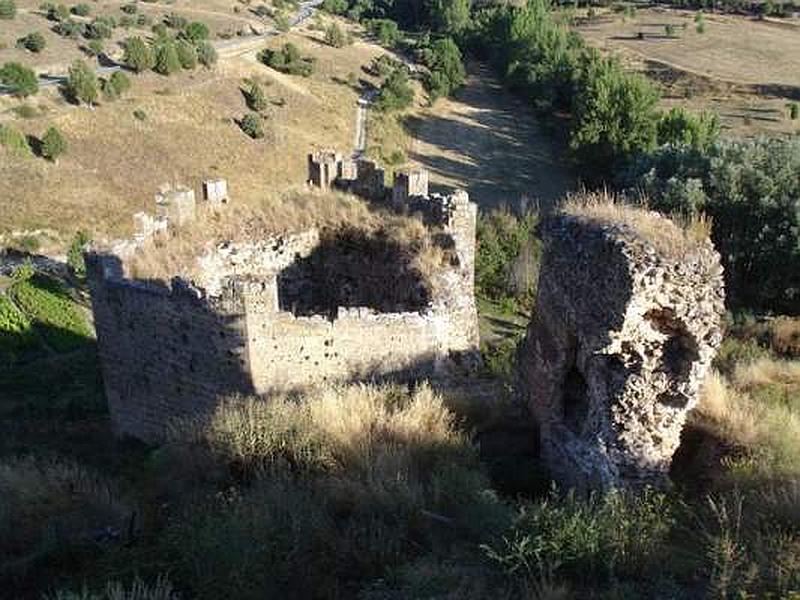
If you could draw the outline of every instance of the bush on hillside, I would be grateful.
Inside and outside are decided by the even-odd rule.
[[[85,3],[80,3],[74,6],[69,10],[73,15],[85,17],[91,13],[91,6]]]
[[[212,44],[206,41],[204,41],[197,44],[197,51],[199,63],[208,68],[212,67],[217,61],[217,53]]]
[[[702,113],[698,116],[693,115],[681,108],[675,107],[668,112],[662,115],[657,126],[657,138],[659,146],[667,144],[688,146],[698,151],[706,151],[718,140],[720,131],[720,122],[716,115],[709,113]]]
[[[53,162],[57,162],[59,157],[65,153],[67,149],[67,143],[60,131],[56,128],[51,126],[47,130],[42,138],[41,145],[41,154],[44,158]]]
[[[124,48],[123,63],[134,72],[139,73],[149,70],[155,65],[155,58],[152,50],[141,37],[131,37],[124,41]]]
[[[88,39],[94,39],[98,40],[111,38],[113,34],[113,30],[116,24],[113,20],[107,17],[98,17],[84,27],[83,36]]]
[[[376,108],[381,111],[388,112],[405,109],[409,107],[413,103],[414,97],[414,91],[410,84],[408,76],[404,68],[400,68],[395,70],[389,75],[381,86],[375,104]]]
[[[262,87],[255,81],[252,80],[244,92],[248,108],[256,112],[261,112],[267,109],[268,105],[268,101]]]
[[[17,130],[7,125],[0,124],[0,145],[4,148],[11,154],[18,157],[23,157],[32,156],[33,153],[26,136]]]
[[[17,62],[9,62],[4,64],[0,71],[0,83],[9,88],[12,94],[18,97],[27,97],[35,94],[39,92],[38,78],[34,71]]]
[[[162,40],[155,46],[154,57],[154,63],[153,70],[161,75],[168,76],[180,71],[182,67],[180,56],[175,43],[171,40]]]
[[[240,126],[243,132],[253,139],[262,139],[265,135],[263,124],[263,119],[258,113],[249,113],[243,117],[241,121]]]
[[[198,63],[198,56],[195,47],[190,43],[185,40],[179,40],[176,45],[176,49],[181,66],[183,69],[190,70],[196,68]]]
[[[76,102],[91,105],[97,100],[98,94],[98,82],[94,71],[84,60],[77,60],[72,63],[69,69],[66,87],[67,92],[72,99]]]
[[[286,43],[278,50],[264,50],[261,56],[262,62],[279,71],[293,75],[300,75],[304,77],[308,77],[313,73],[314,65],[314,59],[309,57],[302,57],[299,51],[295,45],[291,43]]]
[[[210,34],[209,28],[205,23],[199,22],[191,22],[185,26],[185,27],[180,35],[194,44],[209,38]]]
[[[335,23],[331,23],[325,30],[325,42],[329,45],[336,48],[341,48],[351,43],[350,37]]]
[[[16,16],[17,9],[14,0],[0,0],[0,19],[11,20]]]
[[[43,35],[38,32],[32,32],[17,40],[17,46],[29,50],[30,52],[37,53],[41,52],[46,46],[46,41]]]
[[[394,47],[398,43],[402,37],[396,22],[388,19],[372,19],[366,22],[367,29],[372,36],[374,36],[381,45],[390,48]]]
[[[91,238],[87,232],[80,230],[74,236],[70,244],[67,255],[67,263],[73,274],[80,278],[86,277],[86,268],[83,253],[87,246],[91,242]]]
[[[450,38],[443,38],[435,42],[422,52],[423,61],[429,69],[429,74],[426,80],[426,86],[432,102],[441,97],[450,95],[464,84],[466,73],[462,60],[461,52],[455,42]]]
[[[752,141],[727,141],[714,144],[705,155],[689,147],[666,147],[649,156],[644,156],[619,177],[619,184],[646,192],[655,209],[687,215],[706,213],[712,220],[712,238],[722,257],[728,300],[731,306],[800,314],[800,182],[797,177],[800,167],[800,139],[763,139]]]
[[[168,27],[174,29],[181,30],[186,28],[189,24],[188,20],[184,17],[176,13],[171,13],[164,17],[163,23]]]
[[[76,39],[84,35],[87,26],[83,23],[77,22],[71,19],[67,19],[59,22],[53,27],[53,31],[59,35],[73,39]]]
[[[497,302],[511,300],[523,307],[530,309],[535,299],[541,253],[541,243],[535,235],[535,230],[538,223],[538,214],[531,212],[519,217],[506,209],[497,209],[479,216],[477,227],[477,249],[475,261],[475,273],[476,293]]]

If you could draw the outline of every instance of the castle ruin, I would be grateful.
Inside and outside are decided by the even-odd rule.
[[[448,259],[426,280],[409,265],[407,253],[394,242],[354,229],[328,232],[315,230],[252,241],[228,242],[206,250],[197,261],[199,272],[191,281],[175,276],[169,285],[127,277],[125,253],[94,250],[85,256],[103,377],[112,420],[118,431],[148,441],[162,440],[169,423],[178,418],[211,416],[221,396],[236,392],[264,395],[289,392],[324,383],[381,379],[442,381],[474,370],[479,361],[477,319],[473,282],[477,208],[462,191],[452,195],[414,198],[414,207],[445,249]],[[179,199],[190,197],[182,190]]]
[[[590,489],[661,483],[667,475],[688,412],[697,402],[699,389],[722,337],[721,323],[724,312],[724,290],[719,256],[707,238],[681,253],[659,250],[624,223],[607,224],[561,213],[543,228],[544,253],[534,316],[518,354],[520,389],[539,426],[541,455],[552,476],[567,488]],[[650,227],[680,240],[682,233],[670,220],[650,213]]]

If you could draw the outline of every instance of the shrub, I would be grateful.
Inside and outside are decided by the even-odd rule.
[[[163,22],[169,28],[181,30],[186,28],[189,24],[188,20],[184,17],[175,13],[171,13],[165,17]]]
[[[580,581],[595,581],[617,576],[643,575],[649,569],[660,567],[659,560],[666,558],[666,541],[676,521],[669,499],[662,493],[647,489],[640,493],[614,491],[604,495],[592,494],[585,500],[571,493],[561,498],[554,492],[547,498],[522,507],[515,524],[500,544],[483,546],[488,556],[510,575],[538,578],[556,574]]]
[[[60,553],[62,560],[82,546],[89,546],[92,540],[86,532],[110,527],[123,528],[129,513],[112,483],[94,472],[76,463],[64,459],[28,457],[7,457],[0,464],[0,493],[4,500],[4,509],[0,515],[0,564],[7,575],[19,574],[26,564],[35,560],[56,560]]]
[[[37,117],[41,114],[39,110],[33,106],[29,104],[23,104],[13,108],[14,115],[15,113],[19,118],[26,119],[31,119]],[[42,113],[45,111],[41,111]]]
[[[198,59],[197,53],[195,47],[190,43],[184,40],[179,40],[176,45],[176,49],[181,67],[184,69],[190,70],[197,67]]]
[[[332,47],[341,48],[352,42],[349,37],[336,23],[332,23],[325,29],[325,42]]]
[[[32,32],[17,40],[17,45],[30,51],[36,53],[41,52],[46,46],[46,41],[43,35],[38,32]]]
[[[540,243],[534,234],[539,219],[536,213],[528,213],[519,218],[506,209],[497,209],[479,217],[477,228],[477,249],[475,263],[476,293],[496,301],[501,301],[506,298],[512,298],[527,307],[531,305],[535,297],[541,251]]]
[[[280,50],[266,50],[262,53],[261,58],[262,62],[273,68],[282,72],[294,75],[300,75],[304,77],[309,77],[313,72],[314,62],[312,58],[302,57],[299,51],[295,45],[287,42]]]
[[[261,86],[253,80],[249,85],[245,92],[245,95],[248,107],[252,110],[258,112],[264,111],[268,106],[267,98]]]
[[[140,121],[144,121],[148,118],[146,112],[140,109],[135,109],[133,113],[134,118]]]
[[[367,22],[367,28],[371,35],[373,35],[381,45],[391,48],[400,41],[401,35],[397,23],[388,19],[372,19]]]
[[[701,113],[699,117],[689,114],[683,108],[676,107],[660,117],[657,127],[657,137],[659,145],[669,144],[678,145],[684,145],[700,151],[706,151],[718,140],[720,131],[720,124],[717,116],[709,113]]]
[[[127,75],[120,71],[115,71],[108,80],[112,89],[113,89],[117,96],[120,96],[130,89],[131,83]]]
[[[125,4],[120,7],[120,10],[124,13],[128,15],[134,15],[138,13],[138,7],[136,3]]]
[[[13,303],[4,295],[0,295],[0,370],[13,367],[17,361],[35,352],[38,346],[38,341],[29,319],[15,307]]]
[[[91,331],[79,307],[73,303],[66,289],[57,281],[39,274],[22,281],[17,281],[11,286],[9,293],[18,307],[30,318],[38,332],[43,336],[48,345],[57,352],[67,352],[83,348],[91,342]]]
[[[151,69],[155,64],[155,58],[151,49],[141,37],[131,37],[124,41],[124,49],[123,62],[129,68],[138,73]]]
[[[58,158],[67,150],[67,144],[62,134],[56,128],[51,126],[47,130],[42,138],[41,153],[43,157],[53,162],[57,162]]]
[[[75,275],[81,278],[86,276],[86,270],[83,253],[85,248],[91,241],[89,234],[84,231],[80,230],[74,236],[69,248],[67,255],[67,264]]]
[[[16,62],[9,62],[4,64],[0,71],[0,81],[5,86],[10,88],[11,93],[19,97],[27,97],[35,94],[39,92],[38,78],[34,71]]]
[[[447,545],[454,535],[473,542],[485,531],[507,524],[506,511],[488,489],[488,483],[468,437],[455,428],[455,418],[428,386],[422,385],[412,392],[393,386],[354,385],[320,389],[295,399],[275,398],[273,403],[233,397],[223,404],[207,426],[177,426],[172,447],[186,439],[195,449],[192,458],[202,449],[212,464],[222,464],[222,473],[233,467],[248,486],[214,502],[188,508],[171,523],[166,542],[182,580],[191,582],[191,592],[201,598],[215,598],[224,592],[242,599],[273,597],[310,598],[318,591],[356,588],[360,581],[377,577],[437,544]]]
[[[214,47],[208,42],[200,42],[197,46],[198,61],[204,66],[209,68],[217,62],[217,53]]]
[[[181,70],[181,62],[176,45],[172,40],[162,40],[156,46],[154,56],[155,60],[153,70],[162,75],[169,76]]]
[[[0,124],[0,146],[3,146],[11,154],[19,157],[32,156],[32,151],[25,135],[9,126]]]
[[[75,21],[71,19],[67,19],[59,22],[53,29],[54,32],[64,37],[68,37],[74,39],[81,37],[85,33],[86,25]]]
[[[201,22],[192,22],[187,24],[181,35],[186,39],[193,43],[196,43],[208,39],[210,34],[208,26]]]
[[[98,94],[98,85],[97,78],[94,72],[84,60],[75,60],[70,67],[66,87],[66,89],[69,95],[77,102],[82,102],[91,105],[96,101]]]
[[[91,6],[85,3],[81,3],[71,7],[70,11],[73,15],[85,17],[91,13]]]
[[[261,116],[256,113],[249,113],[243,117],[240,124],[242,131],[250,137],[254,139],[264,138],[265,134],[263,127],[263,120]]]
[[[287,15],[283,13],[279,13],[274,19],[276,28],[281,32],[288,32],[291,28],[291,23]]]
[[[396,69],[384,82],[380,89],[376,100],[375,105],[378,110],[387,112],[405,109],[413,103],[414,97],[414,91],[410,84],[405,69]]]
[[[731,307],[776,311],[791,314],[800,313],[800,253],[800,184],[795,175],[800,169],[800,140],[775,138],[749,141],[724,141],[713,145],[705,155],[690,148],[667,147],[639,160],[620,176],[619,184],[644,191],[655,209],[686,215],[704,213],[712,219],[712,239],[722,256],[728,302]]]
[[[97,56],[101,55],[104,51],[104,45],[99,39],[93,39],[88,42],[87,47],[88,52],[93,56]]]
[[[14,0],[0,0],[0,19],[11,20],[16,16],[16,5]]]
[[[800,115],[800,106],[797,102],[793,102],[789,104],[789,115],[791,120],[797,120]]]
[[[423,53],[424,61],[430,70],[426,81],[426,85],[432,101],[441,96],[447,96],[463,85],[466,75],[460,50],[451,38],[444,38],[437,41]]]
[[[111,38],[113,33],[113,28],[115,27],[115,23],[107,18],[101,17],[96,18],[84,28],[83,34],[85,38],[98,40]]]

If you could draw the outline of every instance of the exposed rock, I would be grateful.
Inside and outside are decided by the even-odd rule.
[[[564,214],[552,218],[543,228],[544,252],[535,315],[519,351],[520,389],[540,427],[541,455],[553,477],[565,486],[587,489],[663,482],[667,474],[688,411],[696,404],[699,389],[721,339],[721,318],[724,312],[724,288],[719,257],[708,239],[680,245],[672,252],[649,242],[646,235],[627,224],[611,224]],[[663,241],[665,233],[685,242],[686,234],[666,218],[644,214]]]

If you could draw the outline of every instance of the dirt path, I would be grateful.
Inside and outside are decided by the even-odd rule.
[[[454,98],[439,100],[433,108],[408,119],[406,125],[414,139],[410,155],[412,160],[431,171],[431,180],[434,188],[465,188],[482,209],[500,205],[518,206],[527,199],[538,202],[543,209],[547,209],[566,192],[574,188],[574,181],[567,168],[565,149],[556,142],[554,134],[543,130],[527,106],[502,87],[486,65],[474,63],[468,66],[469,76],[465,86]]]

